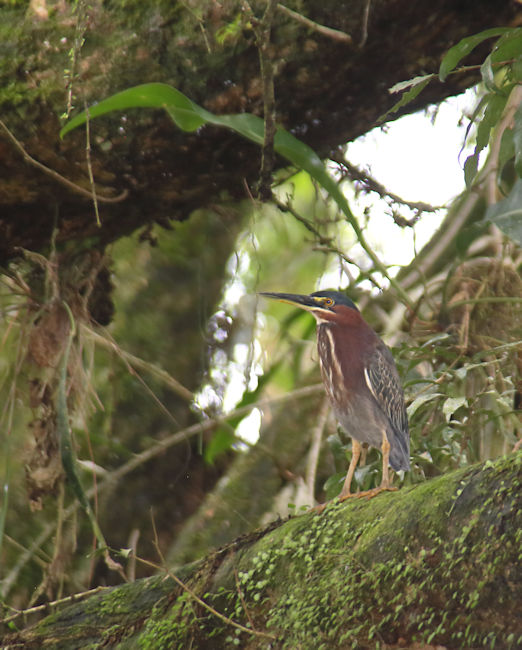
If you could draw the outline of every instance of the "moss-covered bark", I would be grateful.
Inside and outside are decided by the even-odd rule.
[[[457,648],[517,648],[522,644],[521,596],[522,452],[468,468],[395,493],[386,493],[371,501],[355,500],[342,504],[333,503],[321,514],[309,513],[238,540],[201,561],[176,571],[177,576],[197,595],[233,621],[253,628],[250,634],[212,614],[169,578],[154,577],[107,591],[49,616],[35,626],[4,638],[5,648],[84,648],[107,647],[130,648],[221,648],[236,644],[244,648],[340,648],[411,647],[415,642]]]
[[[156,80],[174,85],[200,104],[217,113],[263,112],[263,101],[258,56],[253,36],[239,1],[175,3],[166,0],[68,3],[48,1],[38,17],[27,11],[27,2],[14,2],[1,9],[0,108],[3,120],[34,158],[90,191],[84,131],[76,132],[59,142],[60,116],[68,109],[68,79],[73,71],[73,102],[75,111],[127,87]],[[150,223],[186,219],[191,212],[226,192],[247,198],[244,181],[255,182],[260,166],[260,149],[223,130],[207,129],[190,135],[179,132],[165,115],[153,111],[132,112],[93,122],[91,130],[92,165],[99,198],[124,197],[117,203],[100,203],[103,228],[97,226],[91,201],[29,164],[1,130],[0,139],[0,265],[17,256],[17,247],[45,252],[54,233],[59,248],[71,240],[85,248],[101,246]],[[317,34],[283,12],[276,12],[270,53],[275,67],[276,120],[326,156],[335,147],[365,133],[396,100],[387,90],[397,82],[428,72],[436,72],[443,53],[463,37],[486,28],[514,23],[521,12],[516,2],[480,0],[420,2],[381,0],[372,2],[366,31],[363,21],[366,1],[310,0],[285,4],[316,22],[350,33],[354,46]],[[465,89],[477,80],[477,71],[452,76],[445,84],[432,83],[406,111],[411,111]],[[261,14],[265,2],[253,3],[254,10]],[[480,62],[481,51],[473,54]]]

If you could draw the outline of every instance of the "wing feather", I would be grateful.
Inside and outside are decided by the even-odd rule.
[[[401,438],[408,437],[408,423],[403,391],[399,375],[391,352],[380,340],[367,363],[364,370],[367,385],[371,393],[390,422],[394,431]]]

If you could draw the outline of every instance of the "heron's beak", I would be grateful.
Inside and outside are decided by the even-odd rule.
[[[319,306],[314,298],[307,295],[282,293],[264,292],[260,292],[259,295],[293,305],[305,310],[310,311],[317,309]]]

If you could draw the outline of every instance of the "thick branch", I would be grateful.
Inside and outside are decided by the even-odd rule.
[[[212,648],[227,647],[227,638],[238,630],[240,644],[249,648],[266,647],[265,632],[278,638],[278,647],[291,638],[296,647],[311,648],[319,645],[371,647],[376,637],[384,644],[410,647],[414,642],[451,647],[519,647],[522,627],[517,611],[522,596],[518,536],[522,520],[522,451],[497,460],[469,468],[369,501],[363,500],[331,505],[320,515],[309,513],[239,539],[199,562],[176,570],[178,584],[163,575],[102,592],[52,615],[39,624],[4,638],[4,648],[26,647],[80,648],[91,642],[111,647],[123,642],[151,647],[200,647],[212,634]],[[253,634],[227,624],[228,619],[254,628]]]

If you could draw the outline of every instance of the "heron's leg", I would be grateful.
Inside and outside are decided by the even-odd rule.
[[[381,489],[389,489],[390,485],[389,476],[389,463],[390,445],[386,435],[383,431],[382,446],[381,444],[382,456],[382,474]]]
[[[389,463],[390,445],[385,432],[383,430],[381,449],[383,458],[382,469],[382,480],[380,486],[367,491],[362,492],[356,495],[358,497],[366,497],[369,499],[384,491],[396,491],[398,488],[390,486],[389,471]]]
[[[351,491],[351,484],[357,463],[361,454],[361,444],[356,440],[352,438],[352,456],[348,471],[344,482],[343,487],[339,496],[340,500],[342,501],[350,497],[355,496]]]
[[[359,464],[359,468],[365,466],[368,450],[368,444],[363,442],[362,446],[361,455]]]

